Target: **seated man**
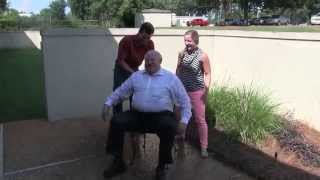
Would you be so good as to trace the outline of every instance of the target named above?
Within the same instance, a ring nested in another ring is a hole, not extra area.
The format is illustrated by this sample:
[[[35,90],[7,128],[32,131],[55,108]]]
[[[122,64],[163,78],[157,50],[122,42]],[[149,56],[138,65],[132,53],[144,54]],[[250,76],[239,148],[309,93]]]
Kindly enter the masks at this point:
[[[162,58],[160,53],[154,50],[149,50],[145,56],[145,70],[138,71],[134,73],[118,88],[108,97],[105,103],[103,113],[103,119],[110,112],[111,107],[132,95],[132,110],[114,115],[111,122],[106,150],[107,154],[112,155],[114,160],[112,165],[104,171],[104,177],[109,178],[124,172],[126,170],[126,166],[122,159],[124,136],[125,131],[131,131],[145,133],[156,133],[160,139],[159,156],[158,165],[156,171],[156,180],[166,179],[167,164],[172,163],[172,155],[171,151],[174,143],[175,136],[178,134],[184,136],[186,126],[191,116],[191,107],[190,100],[180,80],[173,73],[161,68],[161,64]],[[177,121],[173,112],[173,107],[178,104],[180,106],[181,120]]]

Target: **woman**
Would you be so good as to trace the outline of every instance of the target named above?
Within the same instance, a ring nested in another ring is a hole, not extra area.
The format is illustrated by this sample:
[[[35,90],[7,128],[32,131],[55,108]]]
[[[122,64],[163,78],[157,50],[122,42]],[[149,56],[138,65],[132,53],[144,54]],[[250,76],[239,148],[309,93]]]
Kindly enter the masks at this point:
[[[185,47],[183,51],[179,53],[178,62],[176,72],[177,76],[179,77],[187,91],[191,101],[193,112],[194,117],[198,130],[200,140],[201,152],[201,156],[205,158],[208,157],[208,151],[207,153],[208,143],[208,126],[205,117],[205,105],[208,92],[210,86],[211,76],[211,72],[209,60],[208,55],[204,52],[198,47],[199,41],[199,36],[197,31],[193,30],[190,30],[185,33],[184,38]]]

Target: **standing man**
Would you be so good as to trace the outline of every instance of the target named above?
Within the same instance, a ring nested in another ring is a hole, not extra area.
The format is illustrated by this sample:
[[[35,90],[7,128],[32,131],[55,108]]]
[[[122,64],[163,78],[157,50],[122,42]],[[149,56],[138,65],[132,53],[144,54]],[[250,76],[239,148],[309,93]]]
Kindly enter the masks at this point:
[[[140,27],[139,32],[135,35],[128,35],[124,37],[121,40],[119,44],[117,57],[114,70],[114,79],[113,90],[119,87],[123,82],[129,78],[131,74],[138,70],[139,67],[142,63],[145,55],[147,51],[154,49],[154,42],[150,39],[154,32],[154,28],[152,24],[148,22],[144,22]],[[114,114],[122,112],[122,103],[121,103],[113,107]]]
[[[113,164],[104,171],[104,178],[110,178],[122,173],[126,170],[126,166],[122,159],[124,135],[124,132],[129,131],[148,133],[155,133],[159,136],[160,140],[158,164],[156,171],[156,180],[166,180],[168,164],[172,163],[172,156],[171,152],[174,142],[175,137],[177,134],[184,137],[186,127],[191,116],[191,106],[189,97],[182,83],[176,75],[166,70],[161,68],[162,57],[159,52],[150,49],[145,56],[145,70],[137,71],[109,96],[106,101],[104,106],[103,117],[105,120],[105,115],[109,113],[111,107],[121,103],[122,100],[132,96],[132,109],[121,113],[115,114],[111,120],[111,125],[109,131],[109,138],[107,143],[106,152],[113,157]],[[175,105],[179,105],[180,109],[181,119],[177,120],[174,114],[173,109]]]
[[[119,44],[117,58],[115,63],[114,72],[114,79],[113,90],[119,87],[125,81],[130,77],[132,73],[136,72],[143,61],[145,54],[150,50],[154,49],[154,42],[150,39],[154,32],[154,28],[152,24],[148,22],[146,22],[141,25],[139,30],[136,35],[127,35],[122,38]],[[140,156],[139,143],[140,145],[140,138],[139,134],[131,133],[130,137],[130,141],[133,153],[131,161],[133,162],[133,160]],[[122,103],[119,104],[113,107],[113,114],[119,113],[123,111]],[[131,106],[131,97],[130,99],[130,108]]]

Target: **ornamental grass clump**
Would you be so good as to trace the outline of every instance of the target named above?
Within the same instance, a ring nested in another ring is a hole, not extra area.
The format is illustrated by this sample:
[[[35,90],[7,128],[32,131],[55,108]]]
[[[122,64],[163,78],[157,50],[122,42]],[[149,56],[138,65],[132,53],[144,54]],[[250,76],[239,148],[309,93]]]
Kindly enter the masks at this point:
[[[237,87],[233,88],[225,87],[215,87],[209,92],[207,102],[207,117],[209,126],[216,123],[212,121],[216,121],[217,126],[223,129],[230,137],[238,139],[245,143],[249,144],[251,143],[256,144],[267,135],[277,132],[282,126],[281,120],[278,115],[279,105],[272,102],[270,96],[259,92],[250,86],[250,87],[242,86],[244,87]]]

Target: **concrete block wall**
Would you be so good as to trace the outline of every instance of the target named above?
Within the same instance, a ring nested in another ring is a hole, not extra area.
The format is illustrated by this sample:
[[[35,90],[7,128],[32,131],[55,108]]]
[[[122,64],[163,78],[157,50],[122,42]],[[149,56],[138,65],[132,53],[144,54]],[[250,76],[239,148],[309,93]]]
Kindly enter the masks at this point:
[[[40,32],[38,31],[25,31],[23,32],[0,32],[0,48],[36,48],[40,49],[41,45],[41,39]]]
[[[219,84],[227,84],[235,86],[239,86],[243,84],[249,85],[251,84],[255,87],[262,90],[273,97],[275,102],[281,104],[281,110],[284,112],[292,112],[296,118],[319,130],[320,130],[320,93],[320,87],[319,70],[320,64],[318,51],[320,48],[320,33],[303,33],[259,32],[223,31],[216,31],[214,41],[213,66],[214,64],[214,81]]]
[[[282,111],[293,111],[296,117],[319,130],[320,106],[320,84],[318,68],[319,64],[317,51],[320,47],[320,34],[314,33],[284,33],[262,32],[227,31],[199,30],[200,36],[200,47],[208,53],[213,71],[212,77],[214,84],[236,86],[247,84],[259,88],[273,96],[275,101],[281,103]],[[139,29],[80,30],[62,29],[49,30],[42,34],[46,82],[47,104],[49,120],[56,120],[89,116],[99,116],[104,98],[112,91],[113,68],[119,40],[126,34],[135,34]],[[163,54],[163,66],[174,73],[176,65],[178,52],[184,47],[183,35],[186,30],[172,29],[156,29],[155,35],[151,38],[155,41],[155,48]]]

